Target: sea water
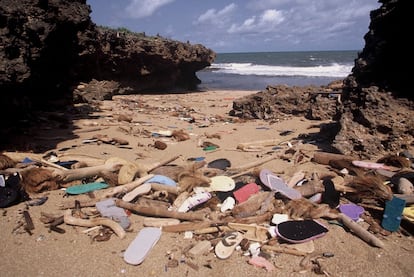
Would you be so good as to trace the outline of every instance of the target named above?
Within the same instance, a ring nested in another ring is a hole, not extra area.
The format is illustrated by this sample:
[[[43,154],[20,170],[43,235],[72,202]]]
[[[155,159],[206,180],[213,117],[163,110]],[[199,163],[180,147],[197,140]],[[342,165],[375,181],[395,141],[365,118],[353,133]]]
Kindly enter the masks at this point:
[[[247,90],[263,90],[268,85],[282,85],[297,86],[314,85],[318,86],[322,85],[326,85],[333,81],[341,80],[350,74],[358,53],[357,49],[352,51],[314,51],[292,52],[264,52],[242,53],[218,53],[215,60],[212,65],[198,72],[197,76],[203,82],[199,85],[199,89]]]

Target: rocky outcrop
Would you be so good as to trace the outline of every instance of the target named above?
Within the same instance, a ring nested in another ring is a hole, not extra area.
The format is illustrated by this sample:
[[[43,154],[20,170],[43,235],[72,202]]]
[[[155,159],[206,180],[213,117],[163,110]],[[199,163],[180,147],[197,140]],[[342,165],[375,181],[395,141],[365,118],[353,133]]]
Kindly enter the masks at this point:
[[[409,81],[409,71],[404,63],[413,60],[413,52],[410,48],[410,44],[406,42],[406,38],[410,31],[408,22],[410,9],[406,0],[381,0],[382,6],[377,10],[371,11],[371,21],[368,32],[365,36],[365,48],[358,55],[351,73],[344,81],[341,87],[336,86],[334,91],[324,87],[309,89],[308,87],[292,88],[281,86],[270,86],[257,94],[234,101],[232,114],[248,118],[256,118],[270,120],[279,120],[292,114],[304,116],[309,119],[321,119],[334,120],[338,124],[329,124],[330,131],[326,129],[321,130],[320,138],[326,138],[334,149],[341,153],[366,158],[376,157],[390,153],[395,153],[414,147],[414,95],[411,91],[412,85]],[[340,92],[340,98],[332,97],[333,92]]]
[[[303,87],[280,85],[273,86],[269,85],[266,89],[253,95],[249,95],[233,101],[233,108],[230,112],[230,115],[252,119],[260,119],[272,121],[279,121],[290,116],[303,116],[308,119],[313,120],[330,120],[336,116],[336,107],[341,86],[337,84],[333,83],[326,86],[311,86]]]
[[[411,62],[414,56],[411,43],[408,42],[409,34],[412,32],[410,20],[411,12],[411,1],[407,0],[379,0],[382,5],[379,9],[371,11],[369,30],[364,37],[365,41],[365,45],[362,52],[360,52],[350,75],[346,81],[348,87],[362,87],[377,86],[381,90],[391,92],[396,96],[414,99],[414,93],[411,92],[412,85],[410,81],[411,76],[411,71],[406,69],[411,67]]]
[[[144,91],[173,89],[178,87],[187,88],[194,88],[200,81],[194,73],[211,64],[215,56],[215,52],[200,45],[193,45],[158,37],[148,37],[143,34],[137,34],[126,31],[99,29],[91,20],[89,15],[91,11],[85,0],[0,0],[0,101],[7,104],[1,110],[3,115],[15,114],[19,116],[24,112],[36,108],[42,109],[61,104],[71,103],[73,89],[81,82],[89,82],[93,79],[119,82],[120,91],[127,93],[135,93]]]
[[[350,76],[345,79],[342,97],[343,105],[339,107],[341,116],[340,122],[340,130],[333,143],[334,147],[344,154],[352,154],[367,157],[377,156],[390,152],[395,153],[414,146],[414,97],[408,71],[405,62],[413,60],[413,54],[410,44],[406,42],[407,35],[411,30],[409,23],[409,1],[403,0],[382,0],[382,6],[378,9],[371,12],[371,21],[368,32],[365,36],[365,46],[363,50],[355,61],[355,65]]]
[[[95,39],[101,43],[96,47],[85,48],[79,55],[80,62],[75,67],[78,74],[76,79],[86,82],[93,79],[102,80],[110,80],[118,82],[122,93],[133,93],[170,90],[178,88],[195,89],[201,82],[196,75],[196,72],[210,65],[215,57],[215,53],[199,44],[195,45],[167,39],[160,37],[148,37],[143,34],[137,34],[126,31],[120,31],[98,28]],[[85,96],[90,95],[89,87],[96,92],[93,83],[82,91],[82,97],[78,94],[79,90],[75,90],[75,99],[89,101]],[[110,97],[110,95],[93,93],[95,99],[100,100]],[[88,45],[88,37],[85,37],[85,45]]]

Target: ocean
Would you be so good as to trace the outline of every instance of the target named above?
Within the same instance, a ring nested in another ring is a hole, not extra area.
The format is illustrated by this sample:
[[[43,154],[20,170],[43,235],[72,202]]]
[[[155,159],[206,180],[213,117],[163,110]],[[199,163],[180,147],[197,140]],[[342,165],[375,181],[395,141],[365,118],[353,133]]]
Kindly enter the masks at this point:
[[[261,90],[265,89],[267,85],[282,85],[297,86],[314,85],[318,86],[322,85],[326,85],[335,80],[341,80],[350,74],[358,54],[357,50],[353,51],[314,51],[292,52],[262,52],[240,53],[218,53],[216,58],[212,65],[196,73],[201,82],[198,89],[247,90]]]

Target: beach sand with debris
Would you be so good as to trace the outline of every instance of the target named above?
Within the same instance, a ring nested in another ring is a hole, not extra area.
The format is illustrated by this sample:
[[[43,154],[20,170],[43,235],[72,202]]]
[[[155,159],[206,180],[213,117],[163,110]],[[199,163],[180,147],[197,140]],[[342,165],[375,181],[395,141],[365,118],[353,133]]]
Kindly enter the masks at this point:
[[[382,248],[372,246],[345,228],[337,220],[322,218],[316,219],[330,230],[323,236],[313,240],[314,251],[306,256],[281,253],[263,249],[265,259],[275,266],[271,273],[261,267],[249,264],[250,254],[237,248],[229,259],[218,259],[214,252],[214,246],[225,233],[218,228],[216,233],[203,234],[163,231],[161,237],[140,265],[130,265],[124,261],[123,254],[142,228],[146,217],[135,213],[129,213],[130,227],[123,238],[112,233],[109,240],[99,241],[98,230],[84,232],[89,228],[64,224],[58,226],[66,231],[62,234],[51,230],[40,219],[44,213],[58,217],[65,213],[62,204],[94,199],[89,195],[66,195],[64,190],[58,189],[32,194],[32,198],[47,196],[48,200],[40,206],[29,206],[24,202],[1,210],[0,225],[1,260],[0,267],[1,276],[234,276],[314,276],[322,274],[329,276],[412,276],[414,269],[412,258],[414,243],[412,237],[399,231],[385,234],[374,234],[384,244]],[[203,158],[206,163],[219,159],[229,159],[232,168],[240,172],[253,167],[270,170],[285,180],[290,180],[295,173],[301,171],[307,176],[336,174],[329,166],[313,162],[314,153],[321,150],[321,146],[311,140],[306,140],[306,134],[318,133],[321,121],[313,121],[290,115],[279,121],[245,120],[228,116],[233,100],[256,92],[252,91],[204,91],[206,92],[117,96],[110,101],[97,102],[95,111],[87,116],[79,116],[74,121],[73,138],[65,139],[55,128],[43,128],[37,137],[33,137],[32,144],[46,144],[52,140],[58,141],[55,148],[33,156],[40,157],[52,151],[62,160],[72,157],[93,157],[97,164],[102,163],[112,157],[118,157],[138,164],[149,165],[170,159],[172,164],[186,168],[192,168],[196,158]],[[190,249],[201,240],[209,240],[213,246],[206,251],[194,256],[188,254]],[[34,229],[28,233],[20,223],[24,209],[28,211],[33,221]],[[291,244],[269,237],[269,242],[260,243],[284,248]],[[93,214],[95,207],[86,207],[81,210],[87,214]],[[175,131],[181,132],[182,138],[166,135]],[[254,141],[252,149],[239,146]],[[16,157],[30,156],[29,153],[14,153]],[[98,197],[104,190],[94,192],[94,197]],[[266,227],[270,222],[257,222]],[[212,211],[219,217],[221,211]],[[83,110],[79,105],[78,112]],[[144,198],[153,195],[149,193]]]

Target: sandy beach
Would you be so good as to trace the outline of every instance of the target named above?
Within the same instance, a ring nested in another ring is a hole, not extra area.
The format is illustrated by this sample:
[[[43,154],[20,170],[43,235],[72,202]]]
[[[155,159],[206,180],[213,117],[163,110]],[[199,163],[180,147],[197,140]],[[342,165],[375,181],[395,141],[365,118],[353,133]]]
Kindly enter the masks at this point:
[[[34,198],[47,195],[48,199],[43,205],[28,207],[24,202],[1,210],[0,238],[2,259],[0,265],[0,276],[229,276],[319,276],[312,267],[318,265],[326,276],[413,276],[414,268],[412,261],[414,242],[411,236],[396,232],[386,235],[375,234],[384,244],[383,248],[373,247],[333,220],[327,219],[317,219],[330,230],[322,237],[313,240],[314,251],[307,256],[309,266],[304,266],[304,257],[290,254],[267,251],[267,259],[276,268],[270,272],[263,268],[254,266],[248,263],[250,256],[238,248],[229,259],[221,260],[216,257],[213,249],[194,257],[187,256],[189,249],[201,240],[210,240],[215,244],[218,235],[196,235],[186,238],[183,232],[175,233],[163,232],[160,239],[140,265],[129,265],[123,259],[124,252],[143,227],[144,216],[130,213],[129,218],[131,225],[123,239],[113,234],[108,241],[96,241],[96,232],[85,233],[86,227],[72,226],[65,224],[59,226],[65,230],[64,234],[51,231],[40,219],[42,213],[62,215],[61,204],[70,201],[91,199],[89,195],[65,196],[64,190],[59,189],[30,195]],[[329,167],[311,161],[314,153],[321,150],[317,144],[303,139],[303,134],[318,133],[321,121],[311,121],[301,117],[288,116],[277,122],[269,122],[261,120],[242,120],[228,115],[234,99],[257,92],[253,91],[207,91],[188,93],[137,95],[117,95],[110,101],[103,101],[96,104],[96,111],[87,116],[75,116],[73,133],[70,139],[53,128],[40,128],[30,142],[34,146],[51,144],[55,147],[37,155],[41,156],[53,150],[63,160],[71,155],[85,155],[104,161],[112,157],[117,157],[137,163],[148,165],[178,156],[171,164],[186,167],[197,157],[203,157],[206,162],[224,158],[231,162],[231,169],[268,159],[269,161],[256,167],[271,170],[288,181],[296,172],[301,171],[309,175],[315,172],[321,175],[333,173]],[[261,147],[258,151],[244,151],[237,148],[238,144],[265,140],[274,140],[275,144]],[[31,235],[22,228],[15,229],[27,208],[35,227]],[[179,130],[188,135],[188,139],[180,141],[173,137],[153,135]],[[96,136],[125,141],[124,145],[95,141]],[[299,160],[297,155],[289,158],[283,158],[290,148],[301,154]],[[202,147],[207,144],[217,146],[213,151],[207,151]],[[156,140],[164,143],[167,147],[163,150],[156,147]],[[85,212],[92,211],[92,207],[81,209]]]

